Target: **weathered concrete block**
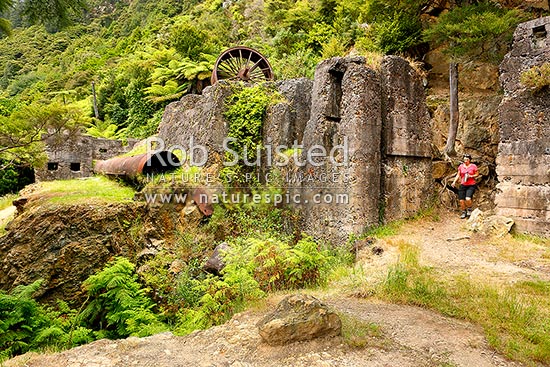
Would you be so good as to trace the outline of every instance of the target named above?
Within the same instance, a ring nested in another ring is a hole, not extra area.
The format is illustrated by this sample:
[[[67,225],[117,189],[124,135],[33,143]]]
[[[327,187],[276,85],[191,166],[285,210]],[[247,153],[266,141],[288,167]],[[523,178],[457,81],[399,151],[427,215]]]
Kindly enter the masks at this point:
[[[382,174],[383,180],[383,185],[382,189],[383,195],[381,206],[383,213],[383,217],[385,222],[411,217],[421,209],[428,207],[431,203],[433,191],[432,164],[431,160],[426,158],[390,156],[384,161]]]
[[[550,151],[550,147],[545,148],[545,142],[540,139],[535,140],[517,141],[499,144],[499,154],[496,161],[497,165],[496,171],[501,182],[530,185],[535,184],[545,184],[550,182]]]
[[[382,174],[382,197],[381,208],[385,222],[411,216],[420,209],[429,205],[432,192],[432,174],[431,151],[432,134],[431,121],[426,107],[424,89],[419,76],[406,60],[395,56],[388,56],[383,59],[380,70],[382,90],[382,103],[383,139],[382,144],[384,151]]]
[[[550,99],[547,94],[542,93],[536,94],[526,91],[504,98],[499,108],[500,120],[500,142],[510,142],[520,140],[530,140],[543,139],[550,142],[550,130],[548,127],[550,124]]]
[[[382,84],[384,145],[386,155],[410,156],[431,158],[431,149],[432,135],[431,122],[425,101],[425,91],[419,76],[405,59],[395,56],[385,56],[381,64],[380,72]]]
[[[550,208],[550,185],[533,185],[513,184],[502,182],[497,185],[497,189],[501,191],[495,200],[498,207],[503,208],[525,209],[545,211]]]
[[[274,146],[283,145],[290,147],[294,141],[302,142],[306,124],[310,117],[311,107],[311,91],[314,83],[311,80],[304,78],[287,80],[277,83],[277,88],[285,99],[285,101],[273,105],[268,108],[263,128],[263,137],[264,145],[271,144]]]
[[[365,227],[378,224],[378,206],[380,191],[380,165],[381,113],[379,76],[366,66],[363,58],[333,58],[322,62],[317,66],[312,94],[312,106],[311,117],[306,127],[303,144],[305,152],[315,145],[323,146],[328,151],[347,142],[348,163],[340,166],[328,162],[318,168],[308,163],[301,171],[318,176],[336,174],[338,179],[322,183],[318,181],[302,182],[301,191],[303,200],[301,205],[306,231],[337,244],[345,243],[350,233],[360,233]],[[315,203],[315,198],[335,198],[339,194],[346,195],[347,202]],[[342,161],[345,157],[336,155],[336,160]]]
[[[159,129],[158,137],[164,141],[166,148],[176,145],[189,150],[192,141],[194,146],[201,145],[207,147],[210,159],[213,152],[223,153],[223,141],[227,137],[228,127],[223,114],[225,110],[225,99],[233,93],[228,83],[220,82],[213,86],[205,88],[202,95],[186,95],[179,101],[171,103],[165,109]],[[201,151],[197,149],[194,161],[199,162],[204,158]]]
[[[505,57],[501,65],[501,81],[505,94],[500,106],[500,141],[497,162],[497,172],[500,183],[496,186],[499,190],[496,197],[497,213],[513,217],[518,230],[546,235],[550,234],[550,101],[547,89],[534,93],[521,84],[521,74],[532,67],[541,65],[550,59],[550,17],[544,17],[520,24],[515,31],[512,50]]]
[[[92,136],[82,135],[77,131],[65,131],[60,136],[54,135],[46,140],[46,153],[48,157],[48,164],[35,170],[35,176],[37,181],[49,181],[59,179],[69,179],[87,177],[92,176],[93,162],[95,160],[107,159],[127,152],[131,149],[137,141],[132,139],[128,140],[128,144],[124,145],[122,141],[91,137]]]

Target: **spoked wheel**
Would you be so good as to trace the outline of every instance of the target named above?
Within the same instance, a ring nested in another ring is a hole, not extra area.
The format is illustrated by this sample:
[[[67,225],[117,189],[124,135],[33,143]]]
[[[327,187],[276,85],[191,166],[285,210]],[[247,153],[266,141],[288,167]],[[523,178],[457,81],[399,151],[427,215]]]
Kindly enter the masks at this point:
[[[252,83],[256,83],[273,79],[273,71],[268,61],[265,57],[255,50],[244,46],[238,46],[225,50],[218,58],[213,69],[211,80],[212,85],[220,80],[243,81]]]

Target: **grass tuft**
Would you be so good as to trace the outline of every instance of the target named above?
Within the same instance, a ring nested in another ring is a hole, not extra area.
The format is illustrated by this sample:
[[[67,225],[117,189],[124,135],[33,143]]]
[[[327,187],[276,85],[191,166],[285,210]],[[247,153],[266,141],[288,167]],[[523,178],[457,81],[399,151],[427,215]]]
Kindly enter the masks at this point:
[[[373,347],[383,349],[387,349],[389,345],[389,341],[384,336],[379,325],[359,319],[348,314],[340,313],[339,316],[342,322],[342,334],[345,344],[353,348],[364,348]]]
[[[16,194],[7,194],[7,195],[0,197],[0,210],[2,210],[11,206],[12,206],[12,202],[19,196]]]
[[[419,265],[418,259],[418,249],[404,243],[400,245],[401,254],[399,262],[390,268],[384,281],[377,287],[376,294],[379,298],[392,302],[415,305],[434,309],[446,315],[472,321],[483,327],[490,345],[510,358],[529,364],[550,363],[550,290],[550,283],[546,281],[534,281],[522,282],[516,285],[498,287],[477,282],[465,276],[457,276],[450,278],[439,276],[433,269]]]

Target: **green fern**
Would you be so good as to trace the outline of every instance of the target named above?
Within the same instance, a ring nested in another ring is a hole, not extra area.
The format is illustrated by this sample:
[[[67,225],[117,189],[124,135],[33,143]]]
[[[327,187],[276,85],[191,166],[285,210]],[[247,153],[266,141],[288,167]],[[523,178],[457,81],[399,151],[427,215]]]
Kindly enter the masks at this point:
[[[166,330],[166,326],[159,321],[157,317],[151,310],[154,304],[146,295],[144,290],[137,281],[137,276],[134,272],[134,266],[127,258],[119,257],[110,263],[100,272],[88,278],[83,284],[89,295],[91,301],[79,317],[80,322],[96,328],[104,328],[107,332],[107,337],[120,338],[132,335],[139,336],[146,336],[158,332]]]

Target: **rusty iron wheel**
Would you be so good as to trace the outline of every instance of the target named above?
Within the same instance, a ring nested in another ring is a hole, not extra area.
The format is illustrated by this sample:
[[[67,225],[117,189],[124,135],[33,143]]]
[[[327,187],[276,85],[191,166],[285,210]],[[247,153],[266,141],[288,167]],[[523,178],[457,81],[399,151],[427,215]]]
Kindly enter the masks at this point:
[[[211,84],[215,84],[218,80],[241,81],[255,83],[273,79],[273,71],[268,61],[264,56],[254,49],[242,46],[237,46],[224,51],[217,59],[212,73]]]

